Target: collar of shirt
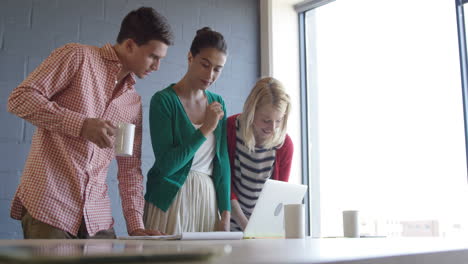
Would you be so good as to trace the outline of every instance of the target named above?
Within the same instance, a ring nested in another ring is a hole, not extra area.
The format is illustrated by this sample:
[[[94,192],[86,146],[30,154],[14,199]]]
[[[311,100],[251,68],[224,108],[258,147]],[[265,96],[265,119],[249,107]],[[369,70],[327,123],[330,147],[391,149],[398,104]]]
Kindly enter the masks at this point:
[[[110,43],[108,43],[101,47],[99,51],[102,57],[110,61],[116,62],[115,63],[115,64],[119,69],[119,71],[122,67],[122,65],[114,49]],[[128,84],[127,88],[129,88],[133,87],[136,82],[135,78],[134,73],[130,73],[129,76],[124,77],[123,79],[124,81],[125,79]]]

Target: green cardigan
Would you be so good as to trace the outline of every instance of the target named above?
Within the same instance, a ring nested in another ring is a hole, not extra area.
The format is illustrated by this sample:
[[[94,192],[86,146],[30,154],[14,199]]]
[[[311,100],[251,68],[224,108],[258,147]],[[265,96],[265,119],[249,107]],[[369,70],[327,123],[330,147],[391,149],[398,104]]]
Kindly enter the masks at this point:
[[[184,183],[191,168],[193,158],[196,152],[206,139],[199,129],[195,128],[186,114],[183,106],[173,88],[174,83],[170,86],[154,94],[150,104],[150,130],[155,160],[154,164],[148,173],[145,200],[151,203],[166,212],[169,208],[177,193]],[[216,101],[222,104],[224,112],[224,118],[220,120],[214,132],[216,140],[216,154],[213,160],[213,170],[212,177],[216,193],[218,207],[220,212],[230,211],[230,164],[228,156],[226,126],[227,115],[225,105],[222,97],[209,91],[205,91],[209,103]]]

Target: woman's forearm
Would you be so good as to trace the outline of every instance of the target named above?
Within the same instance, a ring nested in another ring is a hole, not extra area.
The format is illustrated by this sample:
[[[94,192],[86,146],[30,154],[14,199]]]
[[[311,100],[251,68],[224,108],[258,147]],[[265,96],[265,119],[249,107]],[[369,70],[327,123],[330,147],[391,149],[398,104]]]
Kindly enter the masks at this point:
[[[244,230],[248,222],[248,220],[244,213],[243,212],[238,201],[236,200],[231,200],[231,215],[236,222],[241,226],[242,230]]]

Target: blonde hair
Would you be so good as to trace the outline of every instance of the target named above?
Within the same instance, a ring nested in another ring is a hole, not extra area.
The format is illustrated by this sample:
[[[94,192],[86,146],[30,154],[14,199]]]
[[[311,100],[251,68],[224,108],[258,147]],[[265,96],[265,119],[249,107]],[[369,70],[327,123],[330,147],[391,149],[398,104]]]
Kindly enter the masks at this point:
[[[240,130],[241,135],[247,148],[252,152],[255,148],[256,142],[253,129],[253,123],[256,111],[260,108],[266,105],[270,105],[277,110],[284,113],[281,127],[264,143],[263,147],[269,149],[283,144],[286,135],[287,123],[290,110],[290,97],[285,91],[283,85],[277,79],[270,77],[259,79],[251,91],[245,102],[242,114],[239,116]]]

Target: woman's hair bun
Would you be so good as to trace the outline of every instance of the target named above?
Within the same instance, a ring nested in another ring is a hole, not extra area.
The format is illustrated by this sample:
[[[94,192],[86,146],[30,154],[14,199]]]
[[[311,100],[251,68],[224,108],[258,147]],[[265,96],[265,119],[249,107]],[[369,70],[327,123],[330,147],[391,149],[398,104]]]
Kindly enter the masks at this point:
[[[202,49],[207,48],[214,48],[223,53],[227,55],[227,45],[225,40],[223,36],[219,32],[212,30],[210,27],[206,26],[196,31],[196,35],[191,45],[190,50],[192,56],[196,56]]]
[[[198,35],[209,31],[211,31],[213,30],[209,27],[204,27],[202,28],[198,30],[197,30],[196,34]]]

